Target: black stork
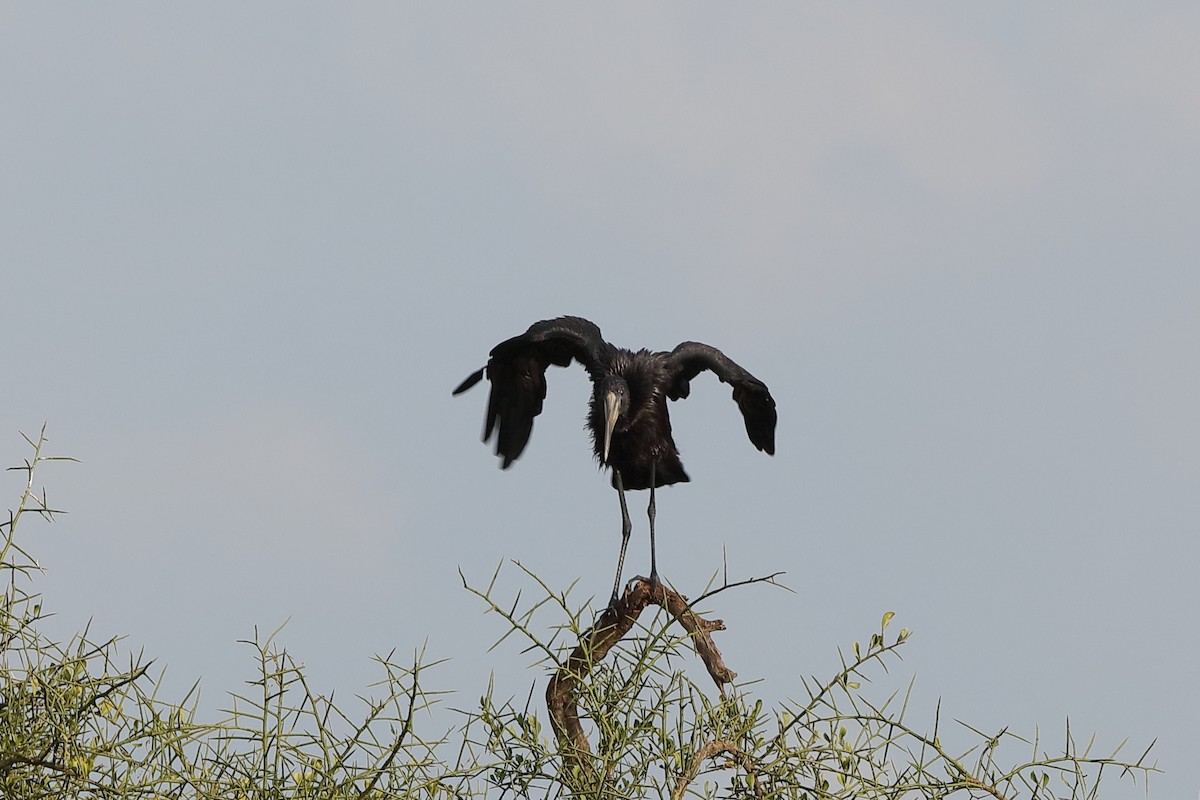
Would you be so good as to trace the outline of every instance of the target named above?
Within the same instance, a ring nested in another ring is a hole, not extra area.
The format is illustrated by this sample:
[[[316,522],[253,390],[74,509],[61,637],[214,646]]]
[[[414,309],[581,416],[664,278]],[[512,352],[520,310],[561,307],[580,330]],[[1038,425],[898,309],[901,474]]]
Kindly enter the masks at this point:
[[[593,384],[588,420],[596,459],[612,470],[612,484],[619,494],[622,516],[622,542],[612,599],[617,599],[624,559],[632,528],[624,490],[650,489],[648,510],[651,551],[651,583],[658,582],[654,538],[656,487],[689,481],[674,441],[666,401],[689,397],[691,380],[702,371],[710,370],[723,382],[733,386],[732,395],[741,412],[750,441],[759,450],[773,455],[777,411],[768,387],[713,346],[685,341],[669,352],[633,351],[606,343],[597,325],[580,317],[566,316],[534,323],[524,334],[505,340],[492,349],[486,366],[468,376],[453,392],[455,396],[473,387],[486,375],[491,384],[483,439],[485,443],[496,433],[496,453],[505,469],[521,455],[529,440],[534,419],[541,412],[546,394],[545,374],[549,365],[568,366],[574,358],[586,369]]]

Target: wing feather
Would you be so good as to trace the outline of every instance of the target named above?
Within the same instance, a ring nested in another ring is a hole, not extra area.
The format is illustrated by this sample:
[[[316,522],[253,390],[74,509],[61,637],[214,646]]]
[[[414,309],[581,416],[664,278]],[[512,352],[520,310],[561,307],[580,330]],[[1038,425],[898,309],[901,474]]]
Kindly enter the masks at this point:
[[[690,381],[704,370],[712,371],[721,381],[732,386],[732,395],[742,414],[749,439],[760,450],[772,455],[775,451],[775,430],[777,422],[776,404],[766,385],[716,348],[696,342],[683,342],[668,357],[668,367],[671,377],[667,392],[671,400],[686,398],[690,393]]]
[[[521,455],[530,438],[534,418],[541,413],[546,393],[545,373],[550,364],[566,367],[574,360],[579,362],[594,376],[600,371],[603,355],[608,347],[596,325],[585,319],[568,316],[534,323],[525,333],[502,342],[492,349],[487,366],[469,376],[453,393],[458,394],[472,387],[486,375],[491,385],[483,437],[486,443],[496,434],[496,453],[505,469]]]

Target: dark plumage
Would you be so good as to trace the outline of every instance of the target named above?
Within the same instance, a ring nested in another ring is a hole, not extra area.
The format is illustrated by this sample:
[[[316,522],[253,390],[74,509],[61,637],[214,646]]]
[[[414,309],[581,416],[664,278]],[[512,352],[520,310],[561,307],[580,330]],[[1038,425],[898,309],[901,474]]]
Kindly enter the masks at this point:
[[[731,385],[751,442],[760,450],[773,455],[777,415],[774,401],[765,385],[714,347],[686,341],[670,352],[632,351],[606,343],[597,325],[578,317],[562,317],[535,323],[523,334],[506,340],[492,349],[488,365],[467,377],[452,393],[458,395],[475,385],[486,375],[491,384],[483,440],[487,442],[496,434],[496,451],[505,469],[521,455],[530,438],[534,418],[541,412],[546,393],[545,372],[549,365],[568,366],[573,359],[586,368],[594,386],[587,420],[597,460],[612,469],[612,485],[618,490],[622,511],[622,543],[614,591],[616,597],[631,526],[624,495],[624,489],[650,489],[651,581],[657,581],[654,541],[655,487],[688,481],[672,433],[666,400],[686,399],[690,392],[690,381],[703,370],[710,370],[722,381]]]

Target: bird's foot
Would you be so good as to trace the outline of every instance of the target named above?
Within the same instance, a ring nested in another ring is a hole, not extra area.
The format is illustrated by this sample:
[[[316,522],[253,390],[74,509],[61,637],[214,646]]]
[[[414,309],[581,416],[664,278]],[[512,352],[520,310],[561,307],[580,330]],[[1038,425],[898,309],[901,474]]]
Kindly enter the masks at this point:
[[[615,610],[621,603],[623,603],[634,585],[638,583],[643,583],[648,584],[652,592],[657,591],[663,587],[656,572],[652,572],[648,578],[644,576],[637,575],[629,579],[619,592],[615,590],[609,601],[607,608]]]

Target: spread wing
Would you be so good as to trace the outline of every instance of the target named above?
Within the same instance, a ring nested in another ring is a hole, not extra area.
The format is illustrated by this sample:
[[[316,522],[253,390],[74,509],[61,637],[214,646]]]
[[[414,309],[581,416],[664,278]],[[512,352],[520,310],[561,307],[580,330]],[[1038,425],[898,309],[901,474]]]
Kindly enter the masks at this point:
[[[673,400],[685,398],[690,394],[690,381],[703,370],[710,370],[723,382],[733,386],[732,395],[743,416],[747,433],[752,443],[760,450],[773,455],[777,415],[775,402],[766,385],[715,348],[698,342],[684,342],[668,355],[668,367],[671,376],[667,395]]]
[[[492,349],[487,365],[469,376],[453,391],[455,395],[465,392],[486,376],[491,384],[483,440],[487,443],[496,432],[496,453],[502,460],[502,468],[506,468],[521,455],[530,438],[534,418],[541,413],[546,393],[545,372],[549,365],[568,366],[574,358],[594,376],[600,371],[603,355],[608,349],[597,326],[586,319],[568,316],[534,323],[525,333],[502,342]]]

